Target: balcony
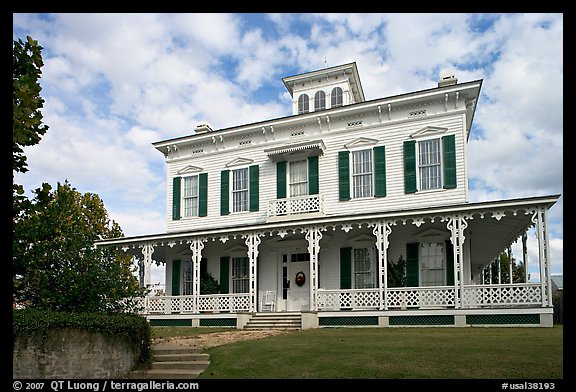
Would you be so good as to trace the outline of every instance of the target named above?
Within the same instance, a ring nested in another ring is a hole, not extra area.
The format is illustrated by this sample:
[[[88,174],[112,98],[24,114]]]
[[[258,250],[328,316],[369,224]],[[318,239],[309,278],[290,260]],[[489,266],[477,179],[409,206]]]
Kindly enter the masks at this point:
[[[301,214],[313,214],[323,216],[324,214],[324,200],[322,194],[318,194],[314,195],[310,195],[270,200],[268,208],[268,216],[269,220],[273,220],[292,219],[296,216],[301,217]]]

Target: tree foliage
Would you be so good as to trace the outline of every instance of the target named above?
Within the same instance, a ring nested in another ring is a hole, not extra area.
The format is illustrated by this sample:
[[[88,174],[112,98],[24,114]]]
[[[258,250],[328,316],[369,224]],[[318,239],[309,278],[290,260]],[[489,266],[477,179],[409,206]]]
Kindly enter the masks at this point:
[[[28,214],[21,214],[13,224],[13,287],[15,300],[28,306],[47,310],[75,312],[112,312],[124,310],[121,300],[126,297],[142,295],[134,273],[131,257],[112,249],[97,248],[93,246],[95,241],[110,238],[122,237],[122,231],[117,223],[109,219],[102,201],[96,194],[81,194],[66,182],[58,185],[56,191],[35,198]]]
[[[388,260],[387,269],[387,286],[392,288],[393,287],[405,287],[406,283],[406,262],[402,255],[400,255],[396,263],[391,262],[391,260]]]
[[[496,261],[492,263],[486,268],[483,270],[484,278],[484,282],[489,283],[491,277],[491,281],[493,284],[504,283],[524,283],[525,279],[525,269],[523,264],[518,262],[515,258],[513,258],[510,252],[505,251],[501,253]],[[510,263],[512,263],[512,282],[510,279]],[[528,275],[527,279],[530,280],[530,276]]]

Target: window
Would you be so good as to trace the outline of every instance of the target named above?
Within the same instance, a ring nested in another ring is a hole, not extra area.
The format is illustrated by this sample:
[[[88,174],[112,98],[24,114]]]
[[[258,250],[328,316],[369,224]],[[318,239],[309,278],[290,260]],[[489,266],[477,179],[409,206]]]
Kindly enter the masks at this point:
[[[295,254],[291,254],[291,262],[303,262],[310,261],[310,254],[308,253],[297,253]]]
[[[241,169],[237,169],[232,171],[232,196],[233,212],[248,211],[248,168],[243,168]]]
[[[248,257],[232,257],[232,293],[249,293],[249,261]]]
[[[192,295],[193,293],[193,264],[191,260],[187,260],[184,262],[183,269],[183,295]]]
[[[376,287],[376,282],[374,270],[374,263],[373,262],[375,253],[370,248],[355,248],[353,251],[353,258],[354,288],[358,289],[371,288]]]
[[[420,246],[420,254],[421,282],[421,286],[433,286],[444,285],[444,260],[443,243],[422,243]]]
[[[445,135],[439,138],[420,140],[408,140],[403,142],[404,178],[405,193],[415,193],[421,190],[446,189],[453,189],[457,187],[456,143],[455,139],[455,135]]]
[[[343,105],[343,95],[342,90],[340,87],[336,87],[332,89],[331,96],[331,107],[338,107]]]
[[[441,168],[441,156],[440,139],[434,139],[430,140],[426,140],[418,142],[419,158],[418,170],[419,176],[420,190],[438,189],[442,187]]]
[[[354,198],[369,197],[374,196],[372,182],[373,165],[372,158],[372,150],[352,151],[352,189]]]
[[[299,196],[308,195],[308,164],[307,160],[302,160],[300,161],[289,162],[289,183],[290,197],[294,197]]]
[[[307,94],[303,94],[299,96],[298,101],[298,114],[308,113],[309,111],[309,98]]]
[[[314,109],[315,111],[322,110],[326,108],[326,104],[325,95],[324,91],[319,91],[315,93],[314,102]]]
[[[198,176],[183,177],[183,192],[182,196],[183,204],[183,216],[186,217],[198,216],[199,187],[198,186]]]

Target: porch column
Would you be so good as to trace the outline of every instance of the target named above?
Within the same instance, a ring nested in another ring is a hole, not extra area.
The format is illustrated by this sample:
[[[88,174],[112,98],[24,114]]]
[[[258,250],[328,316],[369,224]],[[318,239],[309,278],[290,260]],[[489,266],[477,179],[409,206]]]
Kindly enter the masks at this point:
[[[378,251],[378,277],[379,299],[379,310],[388,310],[386,299],[387,291],[387,251],[389,244],[388,237],[391,232],[391,228],[389,222],[378,221],[373,229],[373,233],[376,237],[376,247]]]
[[[193,300],[193,313],[199,313],[199,306],[200,284],[200,265],[202,256],[201,254],[204,247],[204,243],[203,239],[199,238],[195,238],[189,242],[190,244],[192,266],[193,268],[192,274],[193,278],[193,288],[192,292]]]
[[[309,304],[309,310],[313,311],[317,311],[317,304],[316,297],[318,286],[317,272],[318,268],[318,257],[320,249],[320,241],[322,237],[321,228],[317,226],[306,228],[306,232],[305,237],[308,242],[308,251],[310,255],[310,260],[309,267],[310,265],[309,278],[310,297]]]
[[[551,274],[550,268],[549,247],[549,242],[546,222],[547,220],[547,212],[545,207],[538,207],[532,218],[532,222],[536,224],[536,233],[538,241],[540,270],[540,276],[542,299],[542,307],[552,306]]]
[[[463,244],[465,239],[464,232],[467,226],[466,220],[462,217],[458,215],[452,215],[449,219],[447,227],[451,232],[451,241],[453,245],[454,273],[455,299],[454,297],[455,304],[455,308],[462,308],[462,276],[463,254]]]
[[[527,232],[524,232],[522,236],[522,254],[523,258],[524,274],[524,283],[528,283],[528,275],[527,250]]]
[[[257,267],[258,247],[261,241],[259,233],[254,232],[249,234],[245,238],[245,243],[248,248],[249,265],[250,279],[250,285],[249,289],[250,297],[250,301],[249,312],[257,312],[257,291],[256,287],[257,279]]]
[[[138,264],[143,268],[143,287],[148,288],[151,283],[151,275],[152,255],[154,251],[154,247],[151,243],[147,243],[142,246],[143,262]]]

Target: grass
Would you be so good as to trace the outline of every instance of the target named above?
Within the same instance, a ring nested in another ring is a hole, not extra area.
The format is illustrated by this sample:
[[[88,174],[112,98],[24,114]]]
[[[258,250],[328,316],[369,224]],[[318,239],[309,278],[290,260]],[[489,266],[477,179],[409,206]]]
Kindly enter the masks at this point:
[[[522,379],[534,380],[563,378],[563,325],[556,325],[552,328],[517,327],[463,328],[324,328],[307,330],[255,340],[241,341],[205,350],[210,354],[210,367],[200,375],[200,379],[458,379]],[[217,332],[212,328],[185,328],[181,332],[175,327],[176,336],[198,333]],[[159,333],[154,327],[152,337]]]

